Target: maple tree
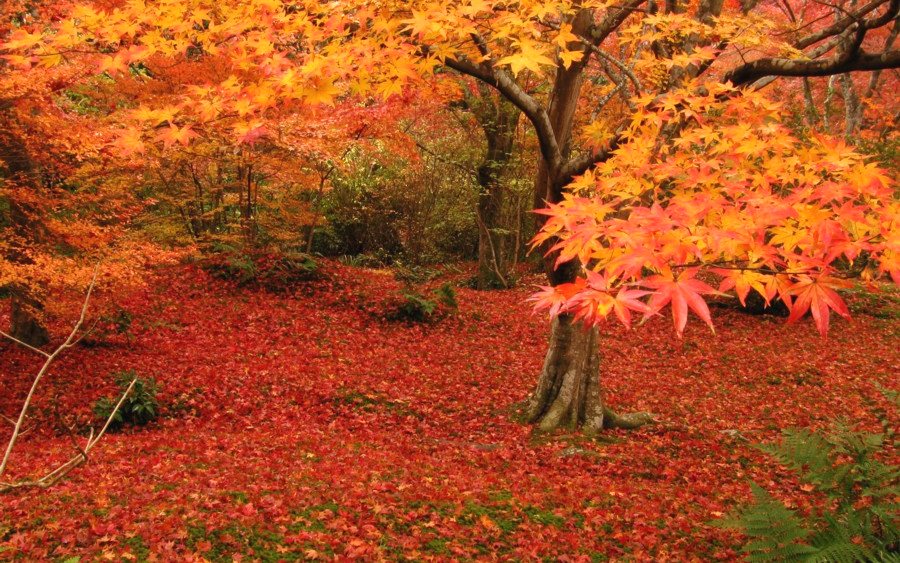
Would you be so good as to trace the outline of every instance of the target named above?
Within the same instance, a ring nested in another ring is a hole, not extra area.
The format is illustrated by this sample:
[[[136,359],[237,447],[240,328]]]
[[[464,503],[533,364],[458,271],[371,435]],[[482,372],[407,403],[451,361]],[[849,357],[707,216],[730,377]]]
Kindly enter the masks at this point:
[[[881,31],[895,27],[898,4],[879,0],[851,10],[832,22],[817,21],[811,26],[781,19],[774,7],[765,3],[702,2],[697,5],[635,1],[618,5],[599,2],[494,4],[487,2],[424,2],[413,6],[407,30],[445,65],[493,86],[522,111],[536,130],[542,159],[535,191],[538,206],[549,203],[551,220],[537,240],[545,256],[551,285],[537,301],[556,315],[550,347],[536,388],[525,408],[525,416],[545,429],[580,424],[590,433],[607,426],[636,426],[649,420],[645,414],[622,417],[605,408],[600,394],[596,331],[580,320],[596,321],[613,311],[628,324],[631,309],[649,314],[671,303],[679,334],[691,309],[708,320],[710,316],[701,295],[714,289],[695,278],[696,266],[714,264],[715,254],[703,254],[729,227],[750,228],[749,223],[723,225],[723,231],[694,232],[692,222],[727,202],[700,189],[681,195],[679,185],[696,187],[717,177],[690,179],[693,169],[702,174],[719,164],[703,152],[717,149],[712,126],[702,127],[709,114],[747,107],[742,92],[762,87],[778,76],[818,76],[897,67],[900,55]],[[892,271],[896,205],[886,177],[860,161],[850,176],[862,175],[852,193],[820,193],[805,201],[816,218],[798,218],[804,228],[812,224],[813,240],[786,244],[791,260],[832,262],[840,253],[852,261],[863,251],[884,251],[879,269]],[[820,330],[827,328],[829,308],[847,314],[833,290],[842,283],[829,276],[826,264],[815,275],[780,285],[777,276],[750,277],[758,258],[750,251],[721,288],[736,287],[743,298],[748,287],[770,285],[764,296],[796,294],[793,320],[811,308]],[[785,156],[763,153],[767,142],[787,143],[789,156],[808,150],[785,137],[772,136],[738,148],[734,154],[752,155],[761,169],[772,171],[784,165]],[[836,208],[821,207],[835,197],[869,228],[856,239],[838,227],[845,216]],[[722,170],[725,185],[756,181],[750,170]],[[845,178],[802,177],[807,185],[826,190]],[[547,77],[546,96],[533,95],[521,84]],[[841,148],[821,151],[813,159],[853,158]],[[633,225],[646,246],[624,240]],[[645,267],[653,272],[640,289],[633,287]],[[832,238],[854,238],[835,254]],[[634,186],[618,193],[609,176]],[[573,184],[589,193],[587,197],[568,196]],[[682,231],[669,218],[685,212]],[[751,225],[758,234],[766,231],[766,222]],[[772,131],[770,122],[755,122],[762,131]],[[865,209],[853,203],[857,197],[873,205]],[[806,189],[787,180],[782,189]],[[598,270],[580,277],[583,266]],[[784,39],[775,41],[767,36],[778,32]],[[708,138],[693,136],[698,129]]]

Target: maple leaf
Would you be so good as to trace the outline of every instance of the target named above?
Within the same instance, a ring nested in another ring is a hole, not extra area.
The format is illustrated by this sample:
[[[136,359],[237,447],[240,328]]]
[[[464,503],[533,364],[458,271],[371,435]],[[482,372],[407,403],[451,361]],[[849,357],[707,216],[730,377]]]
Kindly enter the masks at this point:
[[[584,282],[575,284],[575,288],[566,288],[565,293],[577,292],[567,300],[567,308],[575,311],[576,319],[583,319],[592,324],[597,324],[613,312],[626,328],[631,328],[631,310],[647,314],[653,313],[650,307],[639,299],[652,293],[644,290],[630,289],[626,287],[612,287],[610,279],[598,272],[588,271]]]
[[[39,45],[43,38],[42,34],[38,32],[34,33],[30,33],[23,29],[18,29],[9,35],[7,41],[0,44],[0,48],[12,51],[19,50],[27,50]]]
[[[564,68],[568,69],[572,64],[574,62],[580,61],[584,56],[584,52],[579,50],[575,50],[561,49],[558,54],[560,61]]]
[[[302,93],[305,102],[312,105],[321,104],[333,105],[335,96],[340,93],[340,90],[334,86],[333,82],[325,78],[317,78],[312,81],[311,87],[303,88]]]
[[[233,130],[237,143],[251,145],[251,146],[259,139],[267,135],[268,132],[264,124],[260,121],[256,121],[252,122],[240,123],[234,125]]]
[[[101,73],[106,72],[113,76],[121,72],[127,72],[128,68],[128,57],[123,53],[120,52],[113,55],[107,55],[100,60],[97,71]]]
[[[119,134],[113,145],[118,148],[121,156],[128,156],[136,153],[143,154],[145,151],[145,147],[140,132],[133,129],[128,129]]]
[[[39,59],[34,56],[26,56],[15,54],[6,54],[0,55],[0,59],[4,59],[7,61],[7,65],[11,68],[16,68],[24,70],[32,69],[33,64]]]
[[[788,323],[795,322],[804,316],[806,312],[810,311],[820,334],[826,337],[829,327],[830,313],[831,309],[846,319],[851,319],[848,308],[835,290],[852,287],[852,282],[826,275],[813,276],[809,275],[798,275],[796,281],[787,288],[786,294],[796,296],[792,305]]]
[[[715,268],[710,271],[724,277],[718,289],[719,292],[724,292],[734,288],[741,304],[746,307],[746,298],[751,290],[755,290],[762,296],[767,296],[766,283],[771,276],[762,274],[755,270],[750,268],[744,269],[729,269]]]
[[[714,288],[694,277],[700,268],[687,268],[676,278],[669,269],[665,269],[659,274],[641,281],[641,284],[654,289],[648,306],[651,311],[656,312],[671,302],[674,325],[678,336],[682,336],[687,320],[688,309],[692,311],[700,317],[710,328],[715,333],[709,309],[702,295],[707,294],[719,294]]]
[[[170,122],[169,126],[161,128],[159,133],[157,134],[156,139],[163,142],[166,149],[170,148],[173,144],[178,143],[184,146],[188,146],[192,138],[200,136],[191,129],[190,124],[180,128],[176,125]]]
[[[539,286],[540,291],[531,296],[526,300],[535,302],[534,311],[547,310],[552,318],[566,311],[568,307],[568,301],[584,287],[585,283],[585,278],[579,278],[573,283],[560,284],[556,286]]]
[[[554,61],[545,54],[543,48],[535,42],[527,40],[523,40],[517,43],[520,51],[499,59],[498,64],[503,65],[509,65],[514,75],[518,76],[518,74],[524,70],[529,70],[538,75],[542,75],[543,71],[542,66],[554,66]]]

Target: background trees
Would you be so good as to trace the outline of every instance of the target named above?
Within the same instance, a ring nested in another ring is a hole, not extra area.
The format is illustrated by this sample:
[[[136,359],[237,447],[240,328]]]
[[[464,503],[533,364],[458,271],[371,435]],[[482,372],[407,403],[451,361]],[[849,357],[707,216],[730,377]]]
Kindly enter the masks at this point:
[[[129,220],[142,208],[126,181],[131,171],[130,162],[113,159],[108,145],[114,136],[107,118],[115,98],[108,98],[108,80],[92,78],[79,61],[26,74],[19,72],[9,63],[17,59],[9,54],[0,68],[0,227],[3,236],[0,245],[0,288],[10,297],[10,334],[33,346],[44,345],[48,340],[45,314],[77,313],[78,305],[59,298],[69,293],[83,294],[97,260],[106,261],[106,273],[97,285],[100,295],[115,282],[126,287],[140,282],[141,274],[136,267],[156,252],[127,231]],[[30,3],[4,3],[0,29],[9,38],[32,26],[38,14],[52,19],[67,9],[63,2],[39,9]],[[51,303],[46,299],[50,294],[58,297]]]

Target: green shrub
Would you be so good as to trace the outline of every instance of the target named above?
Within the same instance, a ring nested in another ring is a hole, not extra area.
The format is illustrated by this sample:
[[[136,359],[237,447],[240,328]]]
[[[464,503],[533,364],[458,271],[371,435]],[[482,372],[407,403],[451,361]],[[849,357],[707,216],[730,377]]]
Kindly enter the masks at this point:
[[[882,410],[875,410],[884,430],[879,433],[857,431],[845,421],[838,421],[827,434],[800,429],[785,430],[781,442],[758,447],[798,474],[801,481],[827,500],[822,506],[808,515],[802,515],[787,508],[758,485],[752,484],[754,503],[737,510],[718,524],[722,526],[739,529],[747,536],[748,542],[743,548],[747,561],[755,563],[900,563],[900,467],[890,461],[898,444],[897,415],[900,411],[900,393],[886,391],[895,412],[891,415]]]
[[[435,296],[440,304],[450,312],[458,312],[458,303],[456,297],[456,292],[450,282],[445,282],[440,288],[434,291]]]
[[[240,286],[249,285],[259,286],[272,291],[285,290],[298,283],[318,280],[326,277],[318,262],[308,254],[297,252],[267,251],[257,249],[241,250],[228,246],[219,246],[203,259],[202,267],[214,277],[233,282]]]
[[[134,387],[124,400],[110,423],[109,430],[115,431],[126,425],[140,426],[148,423],[157,417],[159,404],[157,398],[158,386],[154,378],[145,378],[137,377],[133,369],[115,374],[116,383],[120,390],[115,398],[103,397],[94,404],[93,411],[102,424],[109,418],[122,395],[131,383],[135,381]]]
[[[251,255],[238,249],[225,245],[218,245],[201,261],[201,266],[214,277],[225,280],[234,282],[239,285],[243,285],[255,281],[259,273],[255,261]]]
[[[401,293],[401,299],[387,312],[386,319],[394,321],[423,322],[434,322],[458,311],[458,305],[455,291],[448,281],[440,288],[433,291],[431,297],[409,289],[404,289]]]

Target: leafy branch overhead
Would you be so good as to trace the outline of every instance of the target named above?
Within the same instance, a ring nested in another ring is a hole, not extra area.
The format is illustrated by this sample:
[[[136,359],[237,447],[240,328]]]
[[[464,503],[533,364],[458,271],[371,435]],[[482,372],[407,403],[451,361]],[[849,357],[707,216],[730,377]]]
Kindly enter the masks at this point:
[[[900,284],[900,205],[895,197],[895,183],[885,172],[843,143],[822,137],[800,140],[780,121],[781,109],[755,92],[738,93],[726,86],[708,85],[706,96],[669,93],[638,113],[626,129],[628,139],[610,159],[575,180],[562,201],[538,212],[548,217],[533,244],[553,243],[549,250],[558,252],[557,266],[572,259],[581,263],[587,275],[579,281],[544,288],[535,298],[537,308],[571,313],[597,323],[614,310],[626,326],[629,321],[623,310],[652,315],[671,304],[677,334],[682,334],[690,310],[712,327],[712,320],[704,297],[733,289],[743,304],[752,291],[769,303],[779,299],[791,309],[790,323],[810,311],[821,334],[826,334],[832,312],[847,318],[850,313],[837,291],[851,286],[843,273],[847,264],[860,263],[863,280],[887,277]],[[661,148],[658,141],[670,123],[682,123],[678,138]],[[695,278],[702,271],[719,284],[717,288]],[[625,298],[638,290],[650,297],[645,301]]]

